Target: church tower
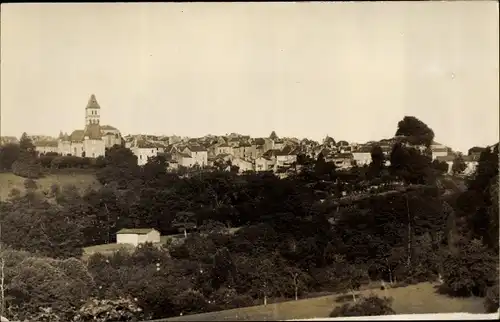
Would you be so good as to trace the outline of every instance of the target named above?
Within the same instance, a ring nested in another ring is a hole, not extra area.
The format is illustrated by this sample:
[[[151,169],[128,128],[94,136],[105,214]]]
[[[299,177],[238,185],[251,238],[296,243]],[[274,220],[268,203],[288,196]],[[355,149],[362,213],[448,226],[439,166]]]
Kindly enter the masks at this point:
[[[85,126],[87,126],[91,124],[99,124],[100,122],[100,107],[98,103],[94,94],[92,94],[90,98],[86,107],[85,118]]]

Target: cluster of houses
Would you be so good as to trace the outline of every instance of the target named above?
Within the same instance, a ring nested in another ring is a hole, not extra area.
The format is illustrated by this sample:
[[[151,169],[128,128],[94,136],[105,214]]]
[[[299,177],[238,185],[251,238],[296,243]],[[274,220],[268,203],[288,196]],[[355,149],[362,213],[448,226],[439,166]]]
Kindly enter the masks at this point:
[[[171,169],[182,167],[190,168],[195,166],[206,167],[219,167],[225,169],[237,167],[239,172],[252,171],[276,171],[289,168],[296,163],[299,153],[315,158],[322,153],[326,161],[333,161],[338,167],[348,168],[357,162],[361,164],[371,163],[370,150],[358,150],[344,141],[340,141],[337,145],[330,137],[322,144],[305,139],[301,141],[294,138],[254,138],[233,133],[225,136],[206,136],[202,138],[193,139],[185,138],[175,139],[146,136],[131,136],[125,138],[125,146],[130,149],[137,156],[139,165],[145,164],[149,158],[160,154],[165,156]]]
[[[106,149],[118,144],[129,148],[137,157],[138,166],[146,164],[149,158],[159,155],[165,156],[171,169],[182,167],[189,168],[197,166],[202,167],[217,167],[225,169],[239,168],[239,172],[252,171],[264,171],[285,172],[295,164],[300,154],[314,158],[322,154],[327,162],[333,162],[339,169],[347,169],[355,165],[362,166],[371,163],[371,149],[374,144],[379,145],[385,155],[389,154],[397,138],[358,144],[335,140],[328,136],[320,143],[309,139],[285,138],[278,138],[274,131],[269,137],[257,138],[233,133],[222,136],[207,135],[201,138],[185,138],[173,136],[131,135],[123,137],[118,129],[110,125],[102,125],[100,121],[100,105],[92,93],[85,108],[85,125],[83,129],[78,129],[69,134],[60,132],[58,139],[48,137],[38,136],[31,137],[39,154],[54,153],[61,155],[71,155],[94,158],[105,155]],[[431,147],[432,159],[448,163],[450,173],[455,154],[451,149],[434,141]],[[465,173],[472,173],[476,168],[480,151],[464,157],[467,168]],[[2,137],[2,144],[18,141],[13,137]]]
[[[217,136],[209,135],[199,138],[162,137],[138,135],[125,137],[125,146],[131,149],[138,158],[139,165],[145,165],[149,157],[163,155],[167,159],[170,168],[175,169],[182,167],[190,168],[195,166],[206,167],[221,167],[225,169],[237,167],[239,172],[252,171],[264,171],[285,172],[296,164],[299,154],[316,159],[321,153],[327,162],[332,162],[340,169],[348,169],[355,165],[363,166],[371,163],[371,150],[374,145],[380,146],[385,156],[389,155],[398,138],[387,139],[379,141],[371,141],[364,144],[351,143],[344,141],[336,141],[328,136],[320,143],[309,139],[281,138],[274,136],[259,138],[252,138],[248,136],[233,133],[225,136]],[[431,146],[432,158],[440,161],[453,162],[455,154],[451,149],[434,141]],[[464,157],[467,167],[467,172],[473,171],[477,165],[477,155]]]

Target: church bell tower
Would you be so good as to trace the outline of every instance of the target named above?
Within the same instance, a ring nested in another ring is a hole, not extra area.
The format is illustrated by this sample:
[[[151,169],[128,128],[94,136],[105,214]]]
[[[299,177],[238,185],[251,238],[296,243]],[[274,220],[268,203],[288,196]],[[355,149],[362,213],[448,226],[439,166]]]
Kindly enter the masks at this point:
[[[99,124],[100,122],[100,107],[98,103],[94,94],[92,94],[90,98],[86,107],[85,118],[85,126],[87,126],[91,124]]]

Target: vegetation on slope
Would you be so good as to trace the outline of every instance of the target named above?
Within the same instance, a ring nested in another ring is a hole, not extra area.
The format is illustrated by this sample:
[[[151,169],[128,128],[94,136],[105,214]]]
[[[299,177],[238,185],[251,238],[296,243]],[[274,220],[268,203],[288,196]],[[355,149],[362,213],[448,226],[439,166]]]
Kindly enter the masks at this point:
[[[411,137],[410,144],[396,144],[390,156],[391,166],[386,168],[374,148],[374,162],[368,167],[355,167],[349,171],[340,171],[320,156],[315,161],[301,155],[302,171],[282,180],[269,173],[250,173],[239,176],[233,173],[214,171],[199,171],[181,176],[165,172],[165,159],[153,158],[143,167],[138,167],[134,155],[127,149],[116,147],[109,150],[96,174],[102,187],[81,193],[74,187],[53,187],[46,196],[36,189],[38,182],[26,181],[26,194],[11,194],[10,200],[0,203],[2,227],[2,257],[6,266],[4,284],[5,295],[2,299],[9,316],[34,321],[100,318],[101,322],[121,316],[125,319],[145,319],[169,317],[262,304],[277,298],[299,299],[316,292],[342,292],[352,296],[363,284],[378,281],[415,283],[443,278],[442,290],[453,295],[491,295],[499,269],[492,264],[498,261],[498,197],[498,182],[490,178],[498,178],[498,148],[483,151],[476,175],[467,182],[468,190],[444,197],[435,185],[439,171],[431,162],[425,149],[432,136],[420,120],[413,118],[400,123],[398,134]],[[159,248],[147,244],[131,252],[120,251],[110,256],[96,254],[83,261],[79,259],[83,247],[114,243],[117,230],[132,227],[154,227],[164,235],[186,230],[190,232],[182,243]],[[387,193],[379,193],[394,182],[401,182],[416,188]],[[337,201],[345,194],[361,193],[366,196],[341,205]],[[367,193],[375,184],[379,187],[378,193]],[[242,227],[233,234],[227,233],[231,227]]]

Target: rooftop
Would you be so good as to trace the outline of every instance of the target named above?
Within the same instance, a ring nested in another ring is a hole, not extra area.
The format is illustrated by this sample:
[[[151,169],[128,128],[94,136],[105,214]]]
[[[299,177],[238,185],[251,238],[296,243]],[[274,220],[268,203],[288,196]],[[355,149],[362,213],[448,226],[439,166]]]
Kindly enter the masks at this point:
[[[117,234],[137,234],[141,235],[146,234],[155,229],[151,228],[130,228],[128,229],[122,229],[117,232]]]
[[[93,109],[100,109],[100,107],[98,103],[94,94],[92,94],[88,102],[86,109],[92,108]]]

